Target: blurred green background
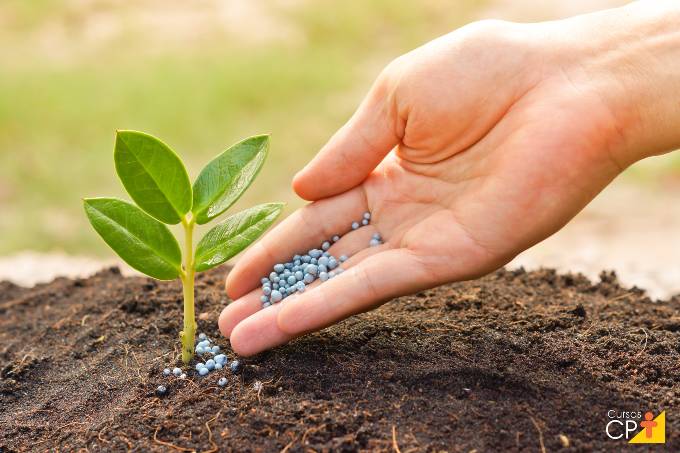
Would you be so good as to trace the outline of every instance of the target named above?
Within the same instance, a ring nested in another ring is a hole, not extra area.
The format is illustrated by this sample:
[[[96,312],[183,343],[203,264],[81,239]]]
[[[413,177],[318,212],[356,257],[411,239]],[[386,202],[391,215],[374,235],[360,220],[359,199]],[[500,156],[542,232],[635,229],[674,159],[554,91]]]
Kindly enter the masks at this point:
[[[268,132],[272,134],[272,151],[261,175],[236,208],[257,202],[279,200],[289,202],[288,211],[303,204],[290,190],[290,179],[351,113],[381,68],[396,56],[476,18],[491,1],[300,0],[274,1],[240,0],[158,1],[2,0],[0,10],[0,255],[26,249],[110,256],[105,244],[91,231],[82,212],[81,196],[125,195],[113,171],[112,153],[115,128],[140,129],[162,138],[183,157],[193,177],[210,158],[245,135]],[[628,177],[640,183],[654,183],[666,175],[678,175],[678,158],[667,158],[633,169]]]

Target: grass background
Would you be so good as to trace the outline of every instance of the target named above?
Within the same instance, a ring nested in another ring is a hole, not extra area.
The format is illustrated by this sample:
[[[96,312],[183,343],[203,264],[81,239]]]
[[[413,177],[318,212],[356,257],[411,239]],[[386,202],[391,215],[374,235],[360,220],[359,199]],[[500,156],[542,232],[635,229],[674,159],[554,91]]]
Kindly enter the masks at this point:
[[[81,196],[125,195],[114,173],[112,155],[114,132],[117,128],[142,130],[162,138],[181,155],[194,178],[203,164],[228,145],[249,134],[272,133],[272,153],[261,174],[236,208],[259,202],[279,200],[289,202],[288,212],[302,204],[290,190],[289,180],[349,116],[381,68],[394,57],[476,18],[489,2],[475,1],[315,0],[262,1],[250,0],[184,2],[176,0],[105,1],[3,0],[0,9],[0,256],[24,249],[110,255],[104,243],[90,229],[81,210]],[[680,173],[680,158],[671,156],[631,168],[628,176],[634,183],[653,184]]]

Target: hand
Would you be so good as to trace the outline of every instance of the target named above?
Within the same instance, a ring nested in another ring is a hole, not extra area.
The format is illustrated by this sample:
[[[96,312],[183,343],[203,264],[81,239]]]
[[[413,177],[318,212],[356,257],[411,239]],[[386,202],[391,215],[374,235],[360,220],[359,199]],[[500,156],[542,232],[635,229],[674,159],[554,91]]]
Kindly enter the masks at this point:
[[[243,256],[227,278],[227,293],[235,300],[221,313],[219,327],[237,353],[248,356],[372,308],[394,297],[453,281],[479,277],[507,263],[518,253],[556,232],[627,166],[647,153],[660,152],[675,143],[676,136],[653,131],[645,121],[645,75],[630,74],[621,62],[637,60],[643,62],[652,57],[636,47],[639,55],[619,54],[616,46],[624,37],[597,39],[603,27],[618,28],[620,18],[609,13],[544,24],[523,25],[492,21],[473,24],[438,39],[395,60],[383,72],[353,117],[294,179],[294,188],[301,197],[314,201],[287,218]],[[261,310],[259,279],[269,274],[273,265],[318,246],[335,234],[344,235],[330,250],[334,256],[349,255],[344,274]],[[351,231],[349,225],[366,211],[373,213],[370,226]],[[368,248],[373,232],[380,232],[386,243]]]

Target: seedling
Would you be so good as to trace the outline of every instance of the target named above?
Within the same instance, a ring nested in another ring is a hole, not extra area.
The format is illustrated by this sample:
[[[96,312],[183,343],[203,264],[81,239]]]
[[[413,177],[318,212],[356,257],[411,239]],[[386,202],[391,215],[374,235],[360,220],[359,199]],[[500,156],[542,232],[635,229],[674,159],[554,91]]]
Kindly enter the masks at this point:
[[[194,284],[195,274],[220,265],[240,252],[264,233],[281,213],[284,203],[262,204],[231,215],[207,232],[194,249],[193,238],[194,227],[214,220],[234,204],[250,185],[263,165],[269,146],[269,135],[253,136],[235,144],[216,157],[202,170],[192,186],[183,163],[176,153],[159,139],[145,133],[133,131],[117,131],[114,158],[116,171],[124,187],[136,204],[115,198],[84,198],[85,212],[91,224],[108,245],[130,266],[155,279],[166,280],[180,279],[183,285],[184,307],[183,329],[180,333],[183,363],[188,363],[193,356],[196,327],[194,305]],[[184,255],[179,244],[166,225],[181,224],[184,231]]]

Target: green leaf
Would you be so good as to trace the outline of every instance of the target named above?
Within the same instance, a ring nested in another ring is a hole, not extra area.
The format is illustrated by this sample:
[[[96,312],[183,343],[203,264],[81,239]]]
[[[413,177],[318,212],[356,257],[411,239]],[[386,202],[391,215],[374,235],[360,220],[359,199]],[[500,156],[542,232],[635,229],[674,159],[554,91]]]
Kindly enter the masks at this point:
[[[257,175],[263,164],[269,148],[269,135],[259,135],[247,138],[233,145],[215,158],[201,171],[193,186],[193,207],[192,211],[198,224],[204,224],[226,211],[243,193],[250,185]]]
[[[84,207],[87,217],[94,228],[109,246],[126,262],[132,267],[145,274],[160,280],[171,280],[178,277],[181,271],[181,253],[180,248],[175,238],[166,226],[150,216],[133,204],[114,198],[90,198],[84,200]]]
[[[284,203],[267,203],[250,208],[230,216],[210,230],[201,240],[197,246],[195,257],[195,268],[197,272],[204,271],[223,263],[240,252],[253,242],[267,230],[283,210]]]
[[[117,131],[114,153],[114,158],[116,170],[125,188],[135,202],[146,212],[157,219],[168,224],[176,224],[180,222],[183,215],[190,211],[192,206],[192,190],[187,172],[180,158],[165,144],[153,136],[138,131]]]

